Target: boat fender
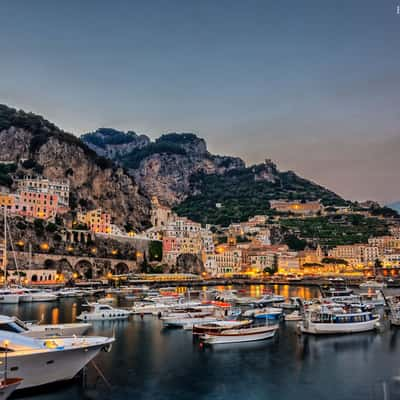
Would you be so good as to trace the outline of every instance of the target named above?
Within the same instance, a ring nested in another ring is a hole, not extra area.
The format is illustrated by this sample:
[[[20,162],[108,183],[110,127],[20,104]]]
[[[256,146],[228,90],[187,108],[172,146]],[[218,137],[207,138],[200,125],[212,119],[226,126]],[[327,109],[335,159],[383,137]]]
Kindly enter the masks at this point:
[[[112,343],[110,343],[108,344],[104,346],[103,345],[102,351],[107,352],[105,353],[109,353],[111,351],[112,347]]]

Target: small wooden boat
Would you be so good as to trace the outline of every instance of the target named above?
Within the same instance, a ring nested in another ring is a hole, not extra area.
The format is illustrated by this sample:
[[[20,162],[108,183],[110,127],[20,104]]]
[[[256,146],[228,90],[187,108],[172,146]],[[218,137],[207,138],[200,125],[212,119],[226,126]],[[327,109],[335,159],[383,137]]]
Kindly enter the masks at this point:
[[[211,333],[205,334],[201,336],[201,340],[209,344],[221,344],[236,343],[256,341],[263,340],[270,338],[274,336],[278,328],[277,326],[261,326],[257,327],[238,329],[233,329],[225,330],[221,332],[217,333]]]
[[[4,400],[10,397],[12,393],[16,390],[21,383],[23,379],[19,378],[6,378],[0,381],[0,399]]]
[[[222,321],[217,321],[209,323],[202,324],[198,324],[194,325],[192,331],[194,335],[200,335],[210,333],[218,333],[230,329],[235,329],[246,327],[252,324],[253,320],[220,320]]]

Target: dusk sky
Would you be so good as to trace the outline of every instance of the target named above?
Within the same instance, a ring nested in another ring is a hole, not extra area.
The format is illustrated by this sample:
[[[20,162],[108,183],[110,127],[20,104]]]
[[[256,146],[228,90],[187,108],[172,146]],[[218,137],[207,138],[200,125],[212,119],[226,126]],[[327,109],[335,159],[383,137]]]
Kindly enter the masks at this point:
[[[271,0],[254,1],[214,0],[106,1],[2,0],[0,6],[0,103],[41,114],[64,129],[78,135],[102,126],[145,133],[154,138],[165,132],[194,132],[206,139],[211,152],[242,157],[249,163],[261,162],[266,158],[272,158],[282,170],[290,169],[335,191],[347,198],[357,200],[373,199],[385,202],[400,200],[400,17],[396,12],[398,2],[390,0],[281,1]]]

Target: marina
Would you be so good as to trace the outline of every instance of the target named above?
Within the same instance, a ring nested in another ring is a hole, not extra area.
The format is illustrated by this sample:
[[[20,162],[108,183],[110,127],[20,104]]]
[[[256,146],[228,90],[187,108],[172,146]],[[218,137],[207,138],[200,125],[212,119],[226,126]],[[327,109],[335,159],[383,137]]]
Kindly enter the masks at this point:
[[[346,398],[345,391],[341,392],[340,382],[346,382],[346,388],[354,391],[351,399],[383,399],[383,383],[388,397],[400,394],[400,387],[396,376],[400,373],[396,351],[400,345],[398,328],[391,327],[382,307],[379,312],[384,329],[347,335],[317,335],[299,334],[298,318],[289,319],[293,309],[285,310],[288,320],[259,322],[252,326],[251,321],[228,319],[224,322],[202,311],[204,315],[199,317],[183,316],[185,309],[178,310],[173,314],[177,319],[181,313],[181,325],[187,329],[166,329],[163,319],[151,314],[130,315],[129,319],[92,321],[87,338],[103,337],[115,340],[109,353],[102,352],[96,353],[95,364],[90,364],[71,381],[32,389],[18,390],[12,397],[27,399],[61,400],[71,398],[121,399],[130,396],[140,399],[168,399],[172,397],[179,399],[239,399],[244,398],[291,399],[295,394],[304,398],[315,396],[322,399]],[[1,305],[1,314],[18,316],[22,320],[42,320],[42,324],[61,324],[74,323],[79,315],[87,309],[85,299],[65,297],[54,303],[48,302]],[[320,296],[318,289],[305,287],[275,286],[274,293],[287,299],[294,297],[310,301]],[[264,286],[246,286],[242,297],[263,297]],[[122,295],[112,295],[117,309],[129,310],[133,304]],[[340,385],[335,393],[327,392],[325,387],[328,383]],[[389,298],[397,294],[397,290],[386,289]],[[369,367],[370,362],[382,366],[376,370]],[[32,385],[29,381],[20,384],[19,389]],[[63,347],[68,348],[68,339],[57,339],[63,341]],[[256,386],[249,392],[249,385],[255,382]],[[181,298],[186,289],[180,287]],[[203,318],[204,324],[194,320]],[[360,359],[366,359],[369,363],[361,363]],[[356,368],[358,372],[352,375],[351,371]],[[196,301],[191,294],[191,304]],[[300,311],[294,311],[296,317]]]

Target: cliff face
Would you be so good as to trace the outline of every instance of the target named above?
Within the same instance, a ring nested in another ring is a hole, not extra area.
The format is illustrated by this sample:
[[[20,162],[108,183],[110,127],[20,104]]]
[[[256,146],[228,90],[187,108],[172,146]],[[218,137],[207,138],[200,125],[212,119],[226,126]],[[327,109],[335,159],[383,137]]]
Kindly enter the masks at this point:
[[[109,128],[100,128],[95,131],[81,136],[82,141],[88,145],[88,147],[95,151],[98,155],[113,159],[126,155],[137,149],[140,149],[146,146],[150,143],[150,139],[145,135],[138,135],[132,131],[124,132]]]
[[[170,206],[178,204],[193,193],[190,182],[192,176],[199,173],[212,174],[223,174],[230,170],[244,167],[244,162],[239,158],[214,155],[208,152],[205,140],[193,134],[187,133],[180,134],[172,133],[161,136],[153,142],[149,142],[141,147],[137,147],[129,153],[121,154],[114,150],[114,160],[125,167],[138,183],[144,192],[149,196],[157,196],[162,203]],[[93,137],[84,134],[81,139],[89,145],[93,145]]]
[[[19,164],[16,174],[39,172],[47,178],[60,180],[68,178],[70,184],[72,205],[87,204],[92,208],[97,207],[102,207],[111,213],[116,224],[123,225],[128,222],[138,229],[148,224],[149,218],[149,200],[139,192],[139,188],[132,177],[124,173],[121,167],[117,167],[107,160],[100,158],[77,138],[62,131],[41,117],[12,109],[5,106],[0,106],[0,161],[12,161]]]

